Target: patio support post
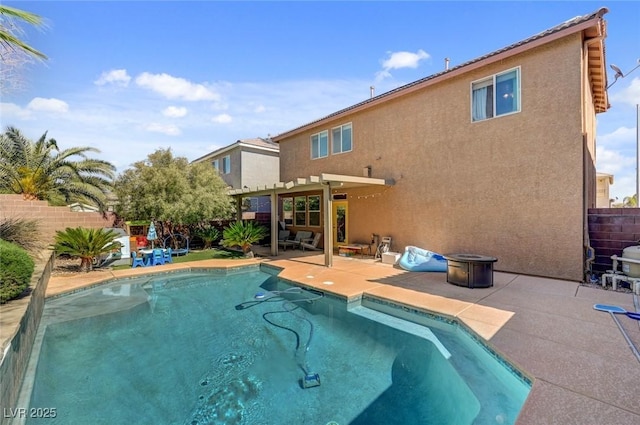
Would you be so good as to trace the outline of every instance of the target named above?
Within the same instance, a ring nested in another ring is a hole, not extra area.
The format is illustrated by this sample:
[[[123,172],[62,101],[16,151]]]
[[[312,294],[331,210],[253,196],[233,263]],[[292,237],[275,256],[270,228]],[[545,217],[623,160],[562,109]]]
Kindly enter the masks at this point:
[[[323,185],[324,215],[324,244],[325,262],[325,266],[332,267],[333,249],[333,214],[332,209],[331,186],[329,182]]]
[[[236,197],[236,220],[238,221],[242,220],[242,199],[243,199],[242,195],[240,195]]]
[[[271,255],[277,256],[278,252],[278,235],[279,231],[278,218],[278,197],[275,190],[270,193],[271,211]]]

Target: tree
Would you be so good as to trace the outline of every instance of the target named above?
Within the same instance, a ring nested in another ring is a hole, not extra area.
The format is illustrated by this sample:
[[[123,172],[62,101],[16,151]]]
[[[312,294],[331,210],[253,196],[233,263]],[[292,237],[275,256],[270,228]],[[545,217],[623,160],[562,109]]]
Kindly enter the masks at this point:
[[[0,5],[0,60],[3,64],[0,67],[0,91],[6,93],[10,87],[18,87],[20,79],[17,72],[20,68],[34,59],[41,60],[47,59],[46,55],[30,46],[19,38],[23,35],[23,31],[16,21],[22,21],[37,27],[43,27],[43,21],[41,17],[32,13],[2,5]]]
[[[106,196],[112,188],[112,182],[115,175],[115,167],[108,162],[87,157],[88,152],[100,153],[99,149],[88,147],[75,147],[60,151],[55,140],[47,137],[47,132],[35,142],[28,139],[15,127],[7,127],[6,132],[0,136],[0,193],[11,193],[22,194],[26,200],[47,200],[52,205],[65,205],[75,202],[88,203],[96,206],[102,211],[106,211]],[[73,159],[79,156],[79,160]]]
[[[93,268],[93,259],[102,254],[107,253],[120,248],[120,243],[114,240],[121,235],[112,230],[98,229],[90,229],[78,227],[76,228],[66,228],[65,231],[57,231],[54,244],[52,248],[58,255],[65,254],[74,257],[79,257],[81,260],[80,269],[89,273]]]
[[[623,207],[636,207],[638,206],[637,199],[637,195],[635,194],[632,196],[623,198]]]
[[[227,193],[227,186],[210,163],[189,164],[187,158],[173,156],[170,149],[159,149],[148,156],[146,160],[137,162],[118,177],[115,184],[115,192],[120,202],[116,211],[123,220],[149,220],[153,219],[161,224],[159,231],[163,234],[167,231],[172,234],[175,225],[193,225],[214,220],[230,218],[234,211],[232,199]]]
[[[236,221],[223,230],[223,235],[222,246],[229,247],[240,246],[245,256],[249,253],[253,244],[261,240],[268,234],[268,230],[263,226],[256,224],[251,221]]]

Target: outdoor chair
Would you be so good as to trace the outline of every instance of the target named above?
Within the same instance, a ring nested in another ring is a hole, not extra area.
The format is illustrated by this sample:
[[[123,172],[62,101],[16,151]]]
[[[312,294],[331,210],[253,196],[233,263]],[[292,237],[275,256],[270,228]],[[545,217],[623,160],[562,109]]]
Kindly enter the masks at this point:
[[[296,247],[300,247],[300,243],[305,242],[305,239],[312,240],[313,232],[309,231],[298,231],[295,236],[295,238],[291,241],[294,245]]]
[[[167,263],[172,263],[172,248],[166,248],[164,251],[163,255],[164,257],[164,262]]]
[[[278,246],[283,248],[285,252],[287,247],[294,247],[295,245],[293,241],[289,239],[290,234],[290,230],[280,230],[278,233]]]
[[[321,239],[322,235],[322,233],[316,233],[316,234],[311,242],[312,243],[306,242],[309,240],[303,240],[300,244],[301,247],[304,252],[305,248],[311,250],[321,250],[323,249],[317,247]]]
[[[153,251],[151,259],[151,265],[155,266],[156,265],[164,265],[165,263],[164,254],[162,250],[157,248],[152,250]]]
[[[138,266],[145,267],[149,264],[144,261],[144,257],[140,256],[141,257],[137,256],[137,255],[135,251],[131,251],[132,264],[132,268],[134,268]]]

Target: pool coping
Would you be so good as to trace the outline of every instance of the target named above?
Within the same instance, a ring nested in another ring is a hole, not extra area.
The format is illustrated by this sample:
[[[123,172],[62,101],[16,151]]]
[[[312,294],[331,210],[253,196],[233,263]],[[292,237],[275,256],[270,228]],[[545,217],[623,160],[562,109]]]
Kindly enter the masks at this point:
[[[640,422],[640,399],[630,396],[628,390],[640,381],[640,369],[626,342],[609,316],[592,310],[593,304],[600,303],[619,305],[631,311],[635,310],[633,294],[596,289],[573,282],[495,271],[495,288],[483,289],[469,289],[448,285],[442,274],[405,272],[393,266],[370,260],[357,260],[335,256],[333,268],[323,267],[323,255],[308,255],[303,258],[279,257],[249,260],[215,260],[179,265],[182,269],[238,266],[245,264],[262,264],[265,270],[279,271],[279,276],[303,285],[317,285],[318,289],[357,298],[356,293],[379,296],[445,314],[454,313],[467,326],[485,328],[492,346],[534,379],[531,391],[516,423],[522,425],[545,423],[610,423],[635,425]],[[509,310],[514,315],[500,318],[501,324],[493,328],[487,325],[487,317]],[[636,345],[640,344],[640,329],[635,323],[623,323]],[[107,275],[113,277],[129,274],[148,274],[149,270],[130,269]],[[53,276],[52,292],[58,291],[54,282],[66,277]],[[67,283],[67,287],[88,284],[77,281]],[[332,280],[332,285],[322,284]]]

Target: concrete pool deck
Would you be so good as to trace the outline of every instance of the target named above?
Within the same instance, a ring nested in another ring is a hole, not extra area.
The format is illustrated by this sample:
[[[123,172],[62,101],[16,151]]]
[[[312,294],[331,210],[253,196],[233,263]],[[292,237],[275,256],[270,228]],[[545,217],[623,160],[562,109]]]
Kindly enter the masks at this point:
[[[366,294],[456,318],[487,340],[492,346],[534,379],[533,387],[516,424],[600,424],[635,425],[640,423],[640,365],[609,313],[593,310],[595,303],[616,305],[635,312],[633,294],[590,287],[573,282],[499,272],[494,272],[494,287],[469,289],[448,284],[444,273],[411,273],[390,265],[369,259],[334,257],[332,268],[324,267],[324,254],[290,250],[278,256],[251,260],[211,260],[114,271],[96,271],[88,274],[51,277],[47,289],[47,297],[72,291],[110,279],[154,272],[195,268],[233,267],[260,262],[282,270],[279,277],[343,297],[354,299]],[[640,346],[640,322],[618,315],[619,320],[636,347]]]

